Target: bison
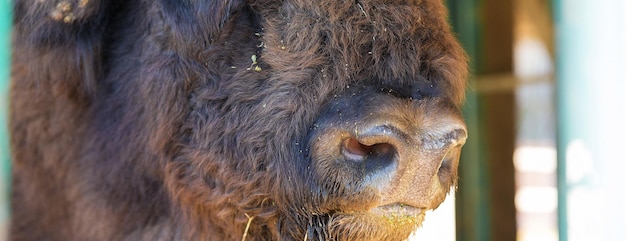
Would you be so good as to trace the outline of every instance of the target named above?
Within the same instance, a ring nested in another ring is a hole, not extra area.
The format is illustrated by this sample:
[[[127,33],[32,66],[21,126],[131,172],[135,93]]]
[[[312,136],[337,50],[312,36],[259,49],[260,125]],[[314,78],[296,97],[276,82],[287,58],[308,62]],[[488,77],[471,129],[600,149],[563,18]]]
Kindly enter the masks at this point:
[[[123,240],[404,240],[422,223],[425,211],[436,208],[456,184],[459,155],[467,133],[460,111],[463,100],[467,70],[466,56],[450,30],[442,0],[128,0],[17,0],[14,4],[13,56],[10,110],[11,145],[13,158],[12,219],[9,238],[14,241]]]

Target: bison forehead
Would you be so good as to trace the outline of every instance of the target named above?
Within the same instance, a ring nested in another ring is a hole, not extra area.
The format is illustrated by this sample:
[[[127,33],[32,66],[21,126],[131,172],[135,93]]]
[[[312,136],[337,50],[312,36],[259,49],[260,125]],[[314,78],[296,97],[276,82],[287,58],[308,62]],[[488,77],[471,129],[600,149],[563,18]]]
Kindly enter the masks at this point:
[[[410,62],[417,65],[419,58],[416,49],[419,39],[415,31],[420,24],[420,16],[418,8],[406,6],[400,6],[375,9],[368,8],[369,15],[361,3],[348,3],[332,2],[334,6],[328,6],[329,11],[322,11],[319,6],[304,6],[290,7],[291,3],[286,2],[277,15],[268,16],[264,25],[266,44],[270,51],[277,51],[277,57],[283,58],[304,53],[318,57],[320,59],[307,59],[303,66],[309,66],[313,64],[325,63],[337,66],[338,72],[354,73],[358,70],[383,62],[385,57]],[[289,67],[303,67],[282,60]],[[403,19],[395,19],[399,15],[403,15]]]
[[[463,55],[450,34],[445,19],[445,13],[440,1],[403,1],[382,3],[377,1],[286,1],[274,9],[268,11],[266,5],[254,7],[262,16],[263,37],[262,38],[264,61],[278,73],[296,73],[303,70],[308,72],[301,75],[309,78],[314,72],[318,77],[332,79],[332,82],[345,86],[352,81],[375,80],[390,80],[409,82],[416,80],[418,75],[432,81],[441,83],[442,87],[460,86],[465,76],[464,62]],[[459,103],[461,99],[458,89],[447,93],[452,100]]]

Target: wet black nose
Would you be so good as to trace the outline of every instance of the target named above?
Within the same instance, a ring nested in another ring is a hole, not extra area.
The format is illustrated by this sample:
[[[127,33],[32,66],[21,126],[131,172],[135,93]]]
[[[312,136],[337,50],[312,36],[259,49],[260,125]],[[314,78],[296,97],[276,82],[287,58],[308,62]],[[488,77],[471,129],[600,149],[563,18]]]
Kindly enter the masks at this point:
[[[368,95],[356,93],[336,100],[324,111],[307,138],[310,164],[305,163],[300,170],[318,185],[318,190],[331,196],[339,196],[349,199],[364,192],[378,193],[373,195],[378,196],[376,203],[380,204],[401,203],[419,207],[429,206],[426,200],[432,197],[433,190],[447,190],[456,183],[458,162],[461,148],[467,136],[466,128],[459,110],[444,99],[433,98],[418,100],[413,100],[383,93],[376,93]]]

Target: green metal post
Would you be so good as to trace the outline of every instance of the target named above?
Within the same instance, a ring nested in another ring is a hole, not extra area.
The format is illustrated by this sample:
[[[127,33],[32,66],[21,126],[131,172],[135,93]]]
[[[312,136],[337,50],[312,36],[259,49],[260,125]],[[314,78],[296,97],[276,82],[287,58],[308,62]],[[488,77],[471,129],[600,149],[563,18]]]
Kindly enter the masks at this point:
[[[9,199],[10,163],[7,124],[8,90],[10,74],[10,36],[12,19],[11,14],[11,0],[0,0],[0,227],[1,229],[8,220],[9,214]]]
[[[556,32],[558,128],[558,176],[559,198],[559,228],[561,241],[596,240],[611,241],[626,240],[626,164],[626,16],[626,5],[623,0],[554,0]]]
[[[469,138],[463,149],[460,165],[459,176],[460,174],[459,187],[456,195],[457,229],[457,241],[483,241],[490,240],[491,228],[491,215],[488,203],[490,203],[488,166],[483,135],[484,133],[480,118],[484,115],[480,97],[473,89],[466,92],[466,101],[464,109],[464,114],[468,128]],[[480,0],[447,0],[450,13],[450,20],[465,50],[470,58],[471,71],[473,74],[478,67],[479,52],[481,52],[479,43],[480,35],[479,8]],[[471,77],[470,82],[475,80]]]

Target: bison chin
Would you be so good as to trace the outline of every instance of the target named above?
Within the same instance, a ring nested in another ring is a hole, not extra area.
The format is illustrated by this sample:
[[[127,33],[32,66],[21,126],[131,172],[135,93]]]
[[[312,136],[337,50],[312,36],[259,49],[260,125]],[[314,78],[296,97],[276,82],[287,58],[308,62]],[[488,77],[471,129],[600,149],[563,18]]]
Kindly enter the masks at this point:
[[[392,240],[404,240],[417,228],[424,218],[424,213],[421,209],[420,211],[407,215],[392,215],[394,214],[381,215],[369,213],[345,214],[335,214],[330,216],[326,225],[318,226],[312,225],[308,227],[306,236],[313,236],[310,240],[362,240],[369,241]],[[317,234],[320,237],[315,237]],[[327,228],[327,230],[322,229]]]

